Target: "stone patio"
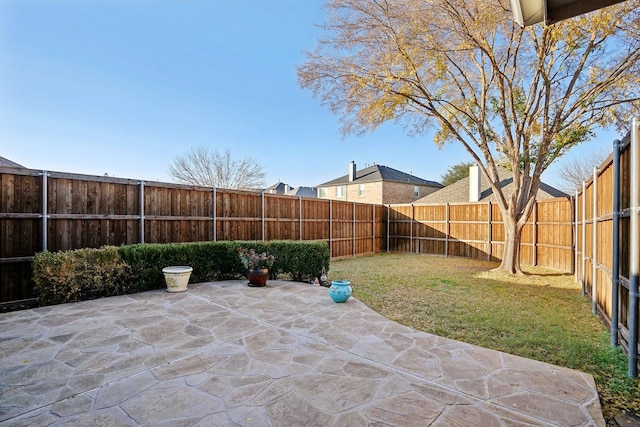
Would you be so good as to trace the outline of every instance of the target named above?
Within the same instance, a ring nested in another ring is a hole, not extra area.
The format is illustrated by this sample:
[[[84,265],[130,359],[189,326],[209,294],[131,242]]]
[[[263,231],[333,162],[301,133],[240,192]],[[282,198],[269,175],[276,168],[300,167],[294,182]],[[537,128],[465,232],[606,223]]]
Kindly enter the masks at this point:
[[[384,318],[353,298],[343,304],[333,303],[325,288],[299,283],[271,280],[266,288],[248,288],[245,280],[192,284],[184,294],[158,291],[0,314],[0,424],[14,426],[67,426],[90,425],[119,426],[464,426],[605,426],[594,381],[591,375],[423,333]]]

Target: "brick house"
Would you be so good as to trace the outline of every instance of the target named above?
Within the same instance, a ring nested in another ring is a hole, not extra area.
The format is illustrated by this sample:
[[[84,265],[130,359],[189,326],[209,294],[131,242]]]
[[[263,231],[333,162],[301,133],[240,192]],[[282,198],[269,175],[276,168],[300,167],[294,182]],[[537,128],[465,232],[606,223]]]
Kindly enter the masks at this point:
[[[317,188],[319,198],[367,203],[387,204],[400,203],[410,203],[443,187],[440,183],[423,179],[383,165],[373,165],[358,171],[354,162],[349,163],[348,174],[336,179],[321,184]]]

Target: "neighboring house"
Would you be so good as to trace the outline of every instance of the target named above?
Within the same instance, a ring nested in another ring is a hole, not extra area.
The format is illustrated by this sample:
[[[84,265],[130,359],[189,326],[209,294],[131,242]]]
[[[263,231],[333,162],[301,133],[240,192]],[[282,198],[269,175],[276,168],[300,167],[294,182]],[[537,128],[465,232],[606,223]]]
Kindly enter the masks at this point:
[[[23,168],[25,167],[8,159],[1,156],[0,157],[0,166],[10,167],[19,168]]]
[[[358,171],[356,169],[356,165],[352,160],[348,169],[348,174],[318,186],[318,198],[369,203],[387,204],[398,203],[410,203],[443,187],[440,183],[423,179],[383,165],[374,165]]]
[[[315,187],[306,187],[302,186],[300,187],[294,188],[284,194],[299,197],[313,198],[317,198],[317,188]]]
[[[469,176],[445,187],[414,202],[414,204],[434,204],[457,203],[482,202],[496,201],[493,191],[489,183],[479,170],[478,166],[471,166]],[[562,197],[569,197],[567,194],[545,183],[541,183],[536,198],[537,200],[544,199]],[[502,167],[497,167],[499,180],[505,194],[511,194],[513,186],[513,179],[511,171]]]
[[[314,187],[299,187],[295,188],[287,184],[280,182],[277,183],[261,191],[261,192],[272,194],[281,194],[285,195],[315,198],[317,197],[317,189]]]
[[[287,184],[280,182],[279,182],[268,187],[263,190],[264,193],[277,194],[287,194],[291,189],[292,191],[292,187]]]

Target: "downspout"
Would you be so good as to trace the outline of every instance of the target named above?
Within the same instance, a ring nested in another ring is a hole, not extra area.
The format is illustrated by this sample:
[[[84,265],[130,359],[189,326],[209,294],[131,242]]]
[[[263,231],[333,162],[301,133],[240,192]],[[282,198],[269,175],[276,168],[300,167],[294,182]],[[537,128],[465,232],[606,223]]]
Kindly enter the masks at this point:
[[[611,346],[615,347],[619,345],[618,337],[619,329],[619,286],[620,282],[619,273],[619,233],[620,211],[620,153],[621,143],[617,139],[613,141],[613,164],[614,184],[613,201],[612,248],[612,270],[611,274],[612,288],[612,303],[611,326]]]
[[[630,238],[629,285],[629,316],[628,320],[629,328],[628,355],[628,376],[635,379],[637,375],[638,318],[638,278],[640,263],[639,232],[639,194],[638,181],[640,177],[638,169],[639,165],[638,156],[638,142],[639,122],[638,118],[633,118],[631,130],[630,163]]]

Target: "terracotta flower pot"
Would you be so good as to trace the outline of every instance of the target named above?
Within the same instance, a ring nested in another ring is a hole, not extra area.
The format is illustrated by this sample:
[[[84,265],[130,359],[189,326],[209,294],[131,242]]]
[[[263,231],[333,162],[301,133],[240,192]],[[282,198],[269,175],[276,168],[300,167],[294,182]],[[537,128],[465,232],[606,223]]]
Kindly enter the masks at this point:
[[[256,270],[247,270],[247,277],[249,281],[248,286],[254,287],[258,287],[265,286],[267,281],[268,275],[268,269],[264,269]]]

